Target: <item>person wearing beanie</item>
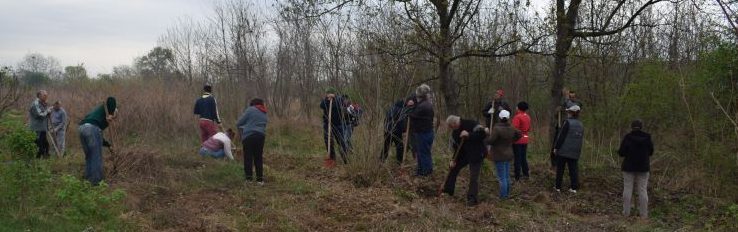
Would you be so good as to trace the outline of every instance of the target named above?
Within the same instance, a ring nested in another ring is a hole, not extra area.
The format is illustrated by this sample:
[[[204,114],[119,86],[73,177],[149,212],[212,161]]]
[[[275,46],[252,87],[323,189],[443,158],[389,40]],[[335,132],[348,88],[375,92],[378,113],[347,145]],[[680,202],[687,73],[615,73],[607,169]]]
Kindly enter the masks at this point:
[[[348,163],[347,155],[348,149],[344,134],[346,125],[345,117],[343,117],[345,109],[342,97],[336,95],[337,90],[329,86],[320,104],[320,107],[323,111],[323,132],[324,142],[328,151],[329,155],[324,164],[326,167],[331,168],[335,166],[335,161],[336,157],[335,150],[335,146],[338,145],[340,154],[344,164]],[[330,121],[329,118],[329,112],[330,114]]]
[[[495,123],[499,122],[499,117],[495,117],[503,110],[505,110],[511,113],[511,109],[508,103],[504,98],[505,93],[502,89],[498,89],[495,93],[494,97],[487,104],[483,110],[483,115],[486,119],[486,126],[491,129]]]
[[[529,133],[531,129],[531,120],[527,112],[529,107],[527,102],[522,101],[517,104],[517,111],[512,121],[512,126],[516,129],[521,132],[522,137],[516,141],[513,145],[514,161],[514,177],[517,182],[521,176],[521,171],[523,177],[528,178],[529,176],[529,169],[527,159],[527,145],[529,142]]]
[[[556,173],[555,190],[559,193],[562,185],[563,173],[566,166],[569,168],[570,184],[569,192],[576,193],[578,189],[578,159],[580,159],[584,136],[584,127],[581,121],[578,119],[580,111],[580,107],[578,105],[574,105],[566,109],[569,118],[564,123],[555,141],[555,145],[552,152],[555,156],[556,162]]]
[[[263,174],[263,150],[265,142],[266,129],[268,121],[267,110],[263,99],[255,98],[250,101],[249,105],[240,118],[237,123],[237,126],[242,139],[244,158],[244,169],[246,181],[254,181],[253,173],[254,167],[256,170],[256,178],[257,184],[262,185],[264,181]]]
[[[415,100],[408,100],[406,103],[407,106],[412,108],[409,114],[413,143],[412,147],[414,152],[417,156],[417,165],[416,176],[430,176],[433,171],[433,163],[431,150],[434,139],[434,132],[433,127],[434,113],[433,106],[430,100],[431,87],[425,84],[421,84],[415,91],[417,103]]]
[[[102,133],[117,117],[117,113],[118,109],[115,97],[108,97],[105,102],[93,108],[91,112],[87,114],[79,124],[78,131],[80,135],[81,144],[85,155],[85,169],[84,178],[89,181],[92,185],[97,185],[104,179],[103,170],[102,147],[108,147],[112,150],[112,144],[102,137]]]
[[[639,216],[644,219],[648,219],[648,196],[647,189],[650,170],[650,157],[654,152],[654,146],[650,134],[643,131],[643,124],[641,120],[636,120],[631,123],[632,131],[624,136],[617,154],[624,158],[622,165],[623,179],[624,184],[623,191],[623,215],[627,217],[630,216],[633,189],[635,186],[638,196],[638,204]]]
[[[499,182],[500,190],[499,195],[501,199],[506,199],[509,197],[510,185],[510,161],[514,158],[512,146],[515,141],[519,140],[522,136],[520,132],[511,126],[509,122],[510,116],[510,112],[502,109],[498,115],[499,120],[490,131],[490,136],[485,140],[486,144],[491,145],[491,159],[495,164],[497,177]]]
[[[220,119],[217,106],[217,102],[215,98],[212,94],[212,86],[206,84],[203,88],[203,95],[197,99],[194,108],[194,114],[198,115],[199,118],[198,125],[200,129],[200,136],[201,142],[203,142],[211,137],[218,132],[218,127],[221,123],[221,119]]]

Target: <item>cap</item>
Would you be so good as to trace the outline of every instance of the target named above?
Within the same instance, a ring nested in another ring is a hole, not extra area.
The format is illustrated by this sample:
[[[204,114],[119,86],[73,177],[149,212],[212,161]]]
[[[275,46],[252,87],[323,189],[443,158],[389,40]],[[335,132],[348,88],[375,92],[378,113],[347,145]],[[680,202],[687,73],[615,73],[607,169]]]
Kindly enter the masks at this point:
[[[578,112],[582,109],[577,105],[574,105],[566,109],[566,111],[577,112]]]
[[[499,117],[501,119],[509,119],[510,117],[510,112],[506,110],[502,110],[501,112],[500,110]]]

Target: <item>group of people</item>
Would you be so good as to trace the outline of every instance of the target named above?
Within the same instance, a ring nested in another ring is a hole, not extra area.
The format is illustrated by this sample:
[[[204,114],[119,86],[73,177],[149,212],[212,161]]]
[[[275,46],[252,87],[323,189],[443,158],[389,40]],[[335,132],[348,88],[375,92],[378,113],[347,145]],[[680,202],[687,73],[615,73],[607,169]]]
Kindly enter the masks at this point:
[[[113,148],[111,144],[103,138],[102,133],[116,117],[117,107],[116,99],[112,97],[108,97],[105,101],[93,108],[78,124],[78,130],[81,144],[85,157],[85,167],[84,178],[94,185],[98,185],[103,179],[103,171],[102,146]],[[36,93],[36,98],[31,104],[29,108],[29,128],[36,133],[37,157],[46,159],[50,157],[49,141],[46,137],[51,137],[51,142],[58,156],[63,156],[65,153],[65,137],[67,126],[69,121],[67,113],[61,105],[61,101],[56,101],[51,108],[48,105],[48,91],[41,90]]]
[[[515,180],[528,179],[530,174],[527,158],[527,145],[530,141],[531,118],[528,114],[529,104],[524,101],[518,102],[514,116],[502,90],[498,90],[483,110],[483,116],[487,119],[484,125],[475,120],[454,115],[449,115],[445,121],[451,132],[453,158],[449,164],[449,172],[441,191],[445,195],[454,195],[457,176],[464,167],[469,166],[470,178],[466,204],[472,206],[478,204],[479,181],[481,168],[485,157],[494,163],[500,187],[499,196],[503,200],[510,196],[510,162],[513,161]],[[435,116],[430,86],[423,84],[416,88],[413,95],[394,102],[386,113],[384,143],[380,160],[385,161],[389,156],[390,148],[394,143],[397,163],[403,165],[408,147],[416,161],[415,175],[420,177],[433,175],[433,164],[431,150],[435,137],[433,124]],[[634,186],[639,194],[638,207],[641,217],[648,217],[648,202],[647,189],[650,167],[649,158],[654,151],[650,135],[642,130],[643,122],[636,120],[631,123],[632,131],[624,137],[618,152],[624,159],[622,167],[624,185],[623,190],[623,215],[630,215],[632,195]],[[576,193],[579,187],[578,176],[578,161],[581,155],[584,138],[584,125],[579,119],[582,105],[571,91],[565,97],[562,106],[568,117],[558,122],[552,150],[552,165],[556,167],[555,192],[561,192],[564,171],[568,166],[570,179],[569,192]],[[348,163],[352,131],[358,124],[362,111],[359,105],[351,102],[347,95],[338,95],[335,89],[328,88],[320,104],[323,114],[323,139],[328,152],[324,165],[330,169],[336,165],[336,145],[344,164]],[[103,180],[102,147],[108,147],[112,150],[112,146],[101,134],[117,117],[118,105],[114,97],[107,97],[104,102],[94,107],[79,123],[78,131],[85,156],[85,179],[96,185]],[[263,164],[263,154],[268,120],[267,108],[263,99],[253,98],[235,124],[243,146],[245,179],[263,185],[264,181]],[[194,112],[198,117],[201,146],[198,154],[207,157],[234,159],[232,140],[238,135],[232,130],[223,128],[216,101],[210,85],[204,85],[202,96],[195,101]],[[55,102],[51,108],[47,106],[48,92],[41,90],[29,108],[30,128],[37,134],[38,158],[47,158],[49,151],[47,133],[51,132],[54,142],[63,155],[64,137],[68,119],[60,101]]]
[[[255,180],[258,185],[264,185],[263,162],[263,151],[266,135],[266,129],[268,121],[267,108],[263,99],[259,98],[255,98],[250,100],[246,108],[239,118],[235,126],[237,127],[243,148],[244,162],[244,169],[245,179],[250,182]],[[203,89],[203,95],[196,100],[193,113],[199,117],[198,123],[200,130],[201,147],[199,151],[200,155],[205,157],[222,158],[226,157],[230,160],[234,160],[232,139],[235,139],[236,133],[231,129],[223,130],[222,122],[219,113],[216,100],[212,93],[212,86],[206,84]],[[257,174],[254,179],[254,169]]]

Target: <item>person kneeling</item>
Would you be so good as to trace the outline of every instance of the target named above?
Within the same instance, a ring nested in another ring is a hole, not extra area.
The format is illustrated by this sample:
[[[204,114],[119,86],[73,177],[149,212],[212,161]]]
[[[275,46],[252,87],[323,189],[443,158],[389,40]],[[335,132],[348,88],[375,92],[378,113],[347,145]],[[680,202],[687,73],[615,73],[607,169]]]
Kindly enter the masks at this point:
[[[199,153],[202,156],[209,156],[215,158],[222,158],[225,156],[232,160],[234,159],[231,148],[232,146],[231,141],[235,134],[232,129],[228,129],[226,133],[218,132],[212,136],[203,143]]]
[[[470,175],[469,188],[467,194],[467,205],[472,206],[478,204],[479,177],[485,149],[484,140],[486,133],[484,127],[475,121],[462,119],[458,116],[450,115],[446,121],[449,128],[452,129],[453,149],[458,153],[450,165],[450,170],[442,192],[450,195],[454,194],[456,179],[461,169],[468,165],[470,166]]]

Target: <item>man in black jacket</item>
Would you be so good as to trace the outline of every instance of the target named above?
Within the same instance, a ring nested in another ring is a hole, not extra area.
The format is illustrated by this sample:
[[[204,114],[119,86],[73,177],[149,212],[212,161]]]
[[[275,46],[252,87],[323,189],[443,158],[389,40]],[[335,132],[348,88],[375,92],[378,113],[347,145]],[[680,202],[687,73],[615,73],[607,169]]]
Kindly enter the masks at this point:
[[[209,85],[205,85],[203,88],[203,95],[197,99],[194,108],[194,114],[198,115],[199,119],[199,123],[201,143],[205,141],[214,135],[218,132],[218,128],[221,123],[215,98],[212,94],[212,87]]]
[[[345,131],[344,127],[345,127],[344,107],[343,98],[336,95],[336,90],[333,88],[328,88],[324,97],[320,104],[320,106],[323,111],[323,122],[324,140],[329,154],[329,158],[325,160],[325,166],[330,168],[335,166],[335,145],[339,145],[339,152],[345,165],[348,161],[347,156],[348,149],[344,135]],[[332,138],[329,138],[329,130]],[[329,118],[329,113],[330,115],[330,121]]]
[[[382,152],[381,159],[384,163],[388,156],[390,146],[394,143],[396,147],[396,159],[398,164],[402,163],[404,152],[404,146],[403,135],[405,132],[407,124],[407,108],[406,108],[403,100],[399,100],[393,104],[386,114],[384,136],[384,146]]]
[[[620,156],[624,158],[622,165],[623,178],[624,182],[623,195],[623,215],[627,217],[630,213],[633,189],[634,185],[636,186],[638,195],[638,206],[640,217],[644,219],[648,217],[648,200],[647,189],[650,167],[650,157],[654,151],[654,147],[650,134],[642,131],[643,124],[641,120],[636,120],[631,123],[632,131],[625,136],[622,141],[618,152]]]
[[[454,152],[458,151],[450,165],[451,169],[444,184],[443,193],[450,195],[454,194],[456,179],[461,169],[468,165],[470,166],[470,175],[469,188],[467,194],[467,205],[472,206],[478,204],[479,177],[485,149],[484,140],[486,133],[484,127],[480,125],[477,121],[462,119],[456,115],[452,115],[447,118],[446,122],[449,128],[453,129],[452,134]]]

